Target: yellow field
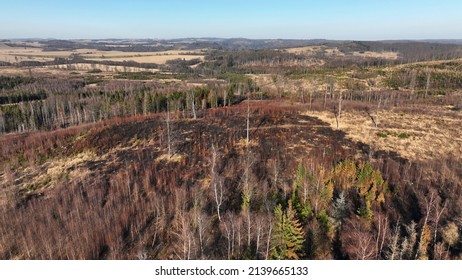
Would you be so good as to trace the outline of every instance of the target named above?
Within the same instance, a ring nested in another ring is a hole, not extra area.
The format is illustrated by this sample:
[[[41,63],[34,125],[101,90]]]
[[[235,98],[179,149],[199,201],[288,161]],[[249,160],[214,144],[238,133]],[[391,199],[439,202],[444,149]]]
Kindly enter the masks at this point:
[[[285,49],[287,52],[297,54],[310,55],[314,55],[317,53],[322,52],[328,56],[347,56],[337,48],[322,46],[308,46],[310,47],[305,47],[291,48]],[[353,52],[352,56],[359,57],[376,58],[391,59],[393,60],[398,58],[398,52],[377,52],[367,51],[365,52]]]
[[[43,62],[52,60],[55,58],[51,58],[44,56],[39,55],[43,49],[37,48],[32,48],[25,45],[25,47],[10,47],[3,43],[0,43],[0,61],[3,61],[13,63],[24,61],[36,61]]]
[[[444,115],[437,112],[450,112],[449,108],[441,107],[436,107],[424,114],[396,112],[383,110],[379,111],[379,120],[378,127],[375,127],[366,112],[355,111],[342,113],[339,123],[339,129],[345,132],[349,138],[355,141],[360,141],[369,145],[375,150],[395,151],[403,157],[416,161],[421,160],[432,159],[440,157],[455,156],[462,154],[462,140],[459,128],[462,127],[462,112],[456,112]],[[328,123],[334,128],[336,128],[336,123],[334,114],[329,112],[307,112],[306,115],[315,116]]]
[[[204,56],[201,50],[182,51],[177,50],[158,52],[132,52],[110,51],[101,51],[93,49],[78,49],[71,51],[44,51],[40,48],[31,48],[30,45],[23,45],[26,47],[10,47],[3,43],[0,43],[0,61],[4,61],[12,63],[24,61],[38,61],[42,62],[51,61],[57,58],[67,58],[78,55],[88,60],[103,61],[116,61],[120,62],[125,61],[134,61],[140,63],[148,63],[165,64],[168,60],[181,59],[189,60],[196,59],[204,60]]]
[[[156,72],[160,70],[156,69],[151,69],[139,67],[115,66],[99,64],[95,62],[113,61],[119,62],[128,61],[134,61],[138,63],[147,63],[164,64],[168,61],[178,59],[190,60],[195,59],[204,60],[205,55],[203,50],[177,50],[154,52],[133,52],[111,51],[101,51],[94,49],[78,49],[70,51],[45,51],[41,48],[41,44],[37,42],[14,42],[21,47],[10,47],[4,43],[0,43],[0,61],[12,63],[18,63],[25,61],[45,62],[52,61],[56,58],[71,58],[76,55],[80,56],[89,61],[96,61],[93,63],[75,63],[63,65],[37,66],[24,68],[11,66],[12,67],[1,67],[2,74],[21,75],[29,75],[31,70],[34,73],[59,74],[69,75],[78,72],[86,72],[92,70],[98,69],[108,74],[118,72],[138,72],[143,71]]]
[[[203,60],[205,55],[192,55],[188,54],[180,53],[175,54],[174,52],[166,52],[164,53],[146,53],[138,54],[131,56],[126,55],[117,57],[110,57],[102,59],[100,58],[94,60],[101,60],[120,61],[118,62],[127,61],[134,61],[140,63],[148,63],[165,64],[168,60],[183,59],[187,60],[198,59]]]
[[[353,56],[365,57],[372,58],[377,58],[390,59],[394,60],[398,59],[398,53],[396,52],[372,52],[369,51],[365,52],[353,52]]]

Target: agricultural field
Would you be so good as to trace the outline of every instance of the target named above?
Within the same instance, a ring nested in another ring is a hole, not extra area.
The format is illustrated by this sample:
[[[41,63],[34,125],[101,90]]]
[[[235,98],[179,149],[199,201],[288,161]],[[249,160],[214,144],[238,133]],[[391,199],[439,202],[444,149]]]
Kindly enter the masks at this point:
[[[43,72],[47,73],[49,68],[58,69],[88,71],[101,68],[106,72],[133,72],[148,71],[152,69],[154,65],[164,65],[170,61],[193,61],[192,65],[201,63],[204,59],[204,50],[199,49],[195,50],[178,50],[141,52],[89,49],[55,50],[46,50],[44,45],[37,42],[32,43],[10,44],[0,43],[0,61],[9,64],[27,65],[32,68],[37,72]],[[149,67],[145,67],[121,66],[127,62],[131,63],[131,65],[142,64],[149,64]],[[8,71],[14,72],[18,69],[3,69],[4,73]],[[85,63],[78,62],[83,59]]]
[[[29,40],[0,42],[0,259],[367,259],[384,260],[407,259],[462,259],[462,131],[462,47],[456,44],[406,41],[400,42],[316,41],[186,39],[182,40]]]

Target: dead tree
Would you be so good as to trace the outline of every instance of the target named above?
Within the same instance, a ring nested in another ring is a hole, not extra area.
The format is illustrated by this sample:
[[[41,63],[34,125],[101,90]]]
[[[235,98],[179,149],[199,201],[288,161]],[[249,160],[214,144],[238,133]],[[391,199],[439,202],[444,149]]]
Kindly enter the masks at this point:
[[[431,191],[430,196],[431,197],[425,198],[424,204],[425,212],[425,216],[423,224],[421,231],[420,238],[418,244],[417,251],[415,255],[415,259],[419,258],[423,259],[427,258],[428,250],[428,244],[429,238],[428,234],[430,230],[428,226],[430,215],[432,212],[434,208],[435,200],[435,193]]]
[[[267,236],[266,247],[265,260],[268,260],[270,248],[271,246],[270,240],[271,241],[273,225],[271,217],[271,215],[268,222],[268,232]]]
[[[216,205],[217,211],[217,215],[220,222],[221,222],[220,209],[221,206],[223,202],[223,184],[222,180],[220,180],[217,170],[217,153],[216,149],[214,145],[212,145],[212,149],[211,170],[211,178],[212,176],[211,183],[214,194],[214,197]]]
[[[386,256],[388,260],[394,260],[399,259],[400,255],[400,246],[399,242],[400,238],[400,235],[399,218],[395,226],[389,242],[388,249]]]
[[[411,76],[410,87],[411,93],[410,97],[411,99],[414,94],[416,85],[416,78],[417,74],[416,70],[412,70],[411,72]]]
[[[427,97],[430,86],[431,78],[431,73],[429,69],[428,68],[427,66],[426,70],[427,80],[426,78],[426,83],[425,98]]]
[[[329,94],[331,97],[332,99],[332,95],[334,91],[335,81],[333,77],[328,77],[327,86],[326,84],[326,89],[324,97],[324,109],[326,108],[327,100],[327,95]]]
[[[375,127],[377,127],[379,122],[379,112],[382,100],[382,96],[380,94],[379,99],[377,106],[376,115]]]
[[[189,95],[190,100],[191,104],[191,110],[193,117],[193,119],[196,119],[197,118],[196,109],[195,99],[195,95],[193,90],[192,89]]]
[[[247,111],[246,128],[246,146],[248,146],[250,141],[250,109],[250,105],[249,92],[247,95]]]
[[[336,120],[337,130],[339,127],[339,121],[341,117],[342,101],[342,91],[339,91],[339,95],[338,110],[336,114]]]
[[[434,245],[436,245],[438,228],[440,220],[442,216],[442,215],[446,209],[448,202],[447,200],[446,200],[441,208],[440,203],[436,203],[435,210],[434,225],[435,223],[434,236]]]
[[[167,134],[167,138],[168,154],[169,159],[172,155],[171,131],[171,127],[170,110],[170,103],[171,102],[167,101],[167,114],[166,118]]]

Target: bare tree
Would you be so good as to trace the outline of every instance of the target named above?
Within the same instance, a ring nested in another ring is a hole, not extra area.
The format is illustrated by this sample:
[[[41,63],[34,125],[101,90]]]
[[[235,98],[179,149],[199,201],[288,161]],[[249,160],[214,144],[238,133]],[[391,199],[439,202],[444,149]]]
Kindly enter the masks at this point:
[[[411,73],[411,79],[410,83],[411,95],[410,97],[411,99],[415,91],[416,84],[416,80],[417,72],[416,70],[412,70]]]
[[[254,163],[254,159],[248,150],[245,156],[244,169],[244,173],[242,179],[242,212],[246,218],[248,243],[247,245],[250,246],[251,240],[251,230],[252,226],[250,206],[254,192],[254,182],[252,174],[251,175],[252,170],[251,168]]]
[[[379,259],[382,254],[383,249],[386,238],[388,233],[387,234],[388,224],[388,217],[383,217],[383,215],[379,213],[377,216],[377,225],[376,246],[376,250],[377,254],[376,258]]]
[[[170,103],[171,102],[167,101],[167,114],[166,118],[167,134],[168,155],[169,159],[172,155],[171,130],[170,110]]]
[[[216,149],[214,145],[212,145],[212,149],[211,170],[211,185],[214,193],[214,197],[216,205],[217,211],[217,215],[220,222],[221,222],[220,208],[223,202],[223,183],[221,179],[220,181],[219,175],[217,169],[217,153]]]
[[[434,208],[435,198],[435,194],[434,192],[430,192],[430,197],[425,197],[424,204],[425,217],[424,220],[420,236],[416,254],[415,258],[425,259],[428,257],[427,254],[429,237],[430,229],[428,228],[428,224],[431,212],[432,212]]]
[[[226,107],[227,105],[228,91],[225,89],[223,89],[223,107]]]
[[[382,100],[382,96],[380,94],[379,99],[377,106],[376,114],[375,127],[377,127],[379,122],[379,112]]]
[[[317,81],[313,79],[309,81],[309,110],[313,109],[312,108],[313,94],[316,91],[317,87]]]
[[[437,238],[438,228],[440,220],[442,215],[446,209],[448,203],[447,199],[441,208],[440,203],[436,203],[435,208],[435,212],[434,223],[435,227],[434,232],[434,244],[436,244]]]
[[[201,211],[197,216],[197,228],[199,240],[200,250],[201,257],[202,256],[204,255],[204,234],[208,224],[207,223],[207,219],[206,214]]]
[[[357,220],[349,220],[345,225],[345,227],[341,234],[341,238],[342,244],[346,253],[353,259],[360,260],[366,260],[375,258],[377,255],[376,248],[374,245],[374,241],[371,232],[367,229],[367,225],[364,224],[363,221]]]
[[[391,239],[388,246],[388,251],[386,254],[387,259],[392,260],[398,259],[400,255],[400,245],[399,247],[400,233],[399,220],[398,220],[392,234]]]
[[[191,90],[190,94],[191,108],[193,116],[193,119],[196,119],[197,117],[196,108],[195,99],[195,95],[193,90]]]
[[[332,98],[332,95],[334,91],[335,83],[335,79],[333,77],[329,76],[327,80],[326,89],[324,97],[324,110],[326,107],[327,101],[327,97],[328,93]]]
[[[172,230],[174,235],[178,241],[172,246],[175,254],[178,258],[184,260],[188,260],[191,258],[192,236],[190,221],[190,216],[186,208],[186,191],[183,189],[178,189],[175,194],[175,216],[173,222]]]
[[[427,75],[426,79],[426,83],[425,98],[428,94],[428,92],[430,87],[431,77],[431,73],[428,67],[426,69],[426,75]]]
[[[148,98],[148,94],[146,90],[144,90],[143,97],[143,115],[146,115],[147,114]]]
[[[227,212],[224,216],[224,221],[220,225],[225,234],[225,238],[227,239],[227,253],[228,259],[230,259],[234,256],[235,236],[235,221],[234,223],[235,218],[234,214],[231,212]]]
[[[247,110],[246,127],[246,146],[248,146],[250,142],[250,105],[249,92],[247,95]]]
[[[270,240],[271,242],[272,234],[273,224],[271,216],[270,217],[268,223],[268,232],[267,236],[266,247],[265,260],[267,260],[269,256],[269,252],[271,247]]]
[[[339,91],[339,95],[338,110],[336,113],[336,120],[337,130],[339,127],[339,121],[341,117],[342,101],[342,91]]]

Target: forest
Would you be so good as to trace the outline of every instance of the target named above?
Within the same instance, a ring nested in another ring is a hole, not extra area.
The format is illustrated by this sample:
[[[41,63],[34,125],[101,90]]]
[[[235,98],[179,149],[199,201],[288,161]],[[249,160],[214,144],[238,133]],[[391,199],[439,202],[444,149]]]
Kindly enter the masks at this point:
[[[462,45],[441,42],[385,41],[381,42],[277,40],[271,41],[249,40],[191,40],[177,41],[80,41],[0,42],[0,259],[317,259],[400,260],[427,259],[450,260],[462,258],[462,132]]]

